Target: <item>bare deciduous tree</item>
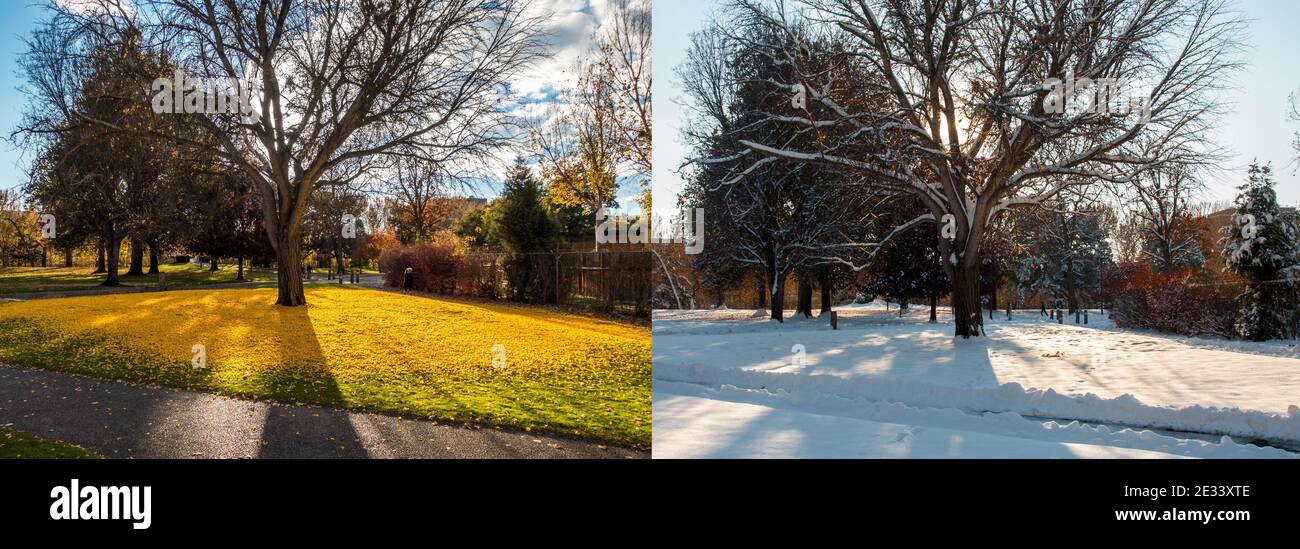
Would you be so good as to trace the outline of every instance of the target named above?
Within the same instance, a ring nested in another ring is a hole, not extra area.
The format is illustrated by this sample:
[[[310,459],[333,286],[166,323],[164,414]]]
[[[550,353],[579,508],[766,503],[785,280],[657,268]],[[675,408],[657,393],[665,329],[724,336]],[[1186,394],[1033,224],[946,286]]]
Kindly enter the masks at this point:
[[[396,162],[392,168],[392,173],[387,182],[388,193],[393,199],[392,215],[395,219],[393,224],[399,229],[398,239],[404,239],[410,237],[421,242],[428,242],[432,233],[441,222],[447,213],[448,206],[444,198],[451,185],[450,175],[440,170],[437,165],[416,159],[406,158]],[[401,233],[403,229],[407,231],[405,235]]]
[[[537,152],[542,175],[551,199],[562,205],[582,207],[589,216],[612,201],[617,189],[617,164],[623,140],[617,121],[619,110],[614,90],[610,85],[607,67],[599,63],[586,63],[578,68],[579,77],[576,87],[568,92],[569,102],[555,107],[549,120],[537,121],[532,130],[532,142]]]
[[[220,160],[245,172],[261,196],[266,231],[277,256],[280,306],[305,304],[300,273],[302,224],[314,188],[347,184],[364,176],[383,156],[400,155],[436,162],[485,158],[512,138],[511,121],[502,104],[510,78],[543,53],[539,16],[529,15],[523,0],[323,0],[308,2],[285,0],[146,0],[131,10],[116,9],[115,0],[94,0],[101,8],[76,10],[99,18],[108,13],[114,24],[99,27],[109,33],[146,35],[154,48],[187,77],[204,82],[227,82],[252,98],[252,112],[188,113],[204,136],[216,142]],[[158,134],[197,147],[205,141],[191,135]],[[95,119],[95,123],[114,128],[111,120]]]
[[[624,142],[621,158],[630,161],[640,173],[650,173],[652,154],[652,99],[651,13],[649,0],[616,0],[612,7],[613,11],[601,40],[601,62],[617,108],[612,115]]]
[[[796,11],[782,3],[736,0],[723,27],[736,30],[730,39],[746,41],[745,27],[761,26],[795,37],[801,28],[814,35],[844,35],[846,47],[829,66],[811,63],[796,39],[752,44],[794,71],[794,78],[769,81],[771,92],[805,97],[805,104],[763,112],[765,121],[797,129],[794,141],[746,139],[743,155],[716,161],[734,162],[736,175],[776,159],[824,164],[860,175],[877,189],[910,195],[925,205],[928,213],[908,222],[948,228],[939,241],[951,282],[956,336],[980,336],[982,325],[979,309],[979,247],[994,217],[1008,208],[1039,205],[1069,187],[1104,182],[1126,184],[1145,171],[1191,158],[1211,147],[1202,141],[1220,108],[1217,100],[1237,60],[1241,22],[1218,0],[1108,0],[1029,2],[986,0],[803,0]],[[1144,86],[1150,114],[1070,107],[1095,92],[1095,87],[1059,97],[1068,108],[1057,112],[1046,105],[1054,80],[1071,77],[1115,79]],[[872,77],[846,81],[839,66],[867,64]],[[889,102],[858,101],[868,94],[884,94]]]
[[[1160,270],[1165,271],[1189,267],[1200,268],[1205,262],[1205,251],[1202,241],[1206,239],[1197,223],[1197,217],[1193,200],[1205,185],[1183,166],[1172,166],[1165,169],[1148,171],[1132,185],[1127,186],[1132,205],[1128,213],[1137,237],[1139,254]]]

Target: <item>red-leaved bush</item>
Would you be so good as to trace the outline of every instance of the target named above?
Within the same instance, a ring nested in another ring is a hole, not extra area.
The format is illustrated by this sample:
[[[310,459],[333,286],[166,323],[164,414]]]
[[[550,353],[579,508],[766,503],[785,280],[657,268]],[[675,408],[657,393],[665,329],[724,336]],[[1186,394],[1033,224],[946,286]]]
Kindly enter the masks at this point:
[[[455,292],[457,271],[463,258],[455,252],[454,244],[439,242],[404,246],[391,247],[383,250],[379,256],[380,269],[385,273],[385,285],[399,288],[403,287],[404,272],[409,266],[413,271],[413,289],[426,292],[447,294]]]
[[[1190,269],[1166,272],[1155,271],[1148,264],[1141,262],[1128,262],[1120,265],[1108,275],[1105,283],[1106,293],[1112,304],[1112,313],[1116,325],[1122,327],[1153,329],[1162,332],[1186,335],[1215,335],[1234,338],[1233,325],[1237,312],[1232,285],[1197,279],[1197,271]]]

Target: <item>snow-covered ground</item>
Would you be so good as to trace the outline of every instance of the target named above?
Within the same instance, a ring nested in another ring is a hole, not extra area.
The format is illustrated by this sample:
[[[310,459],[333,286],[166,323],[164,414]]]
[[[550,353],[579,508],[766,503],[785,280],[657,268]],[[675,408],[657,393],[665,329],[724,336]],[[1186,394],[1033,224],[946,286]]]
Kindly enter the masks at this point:
[[[788,319],[783,325],[766,319],[761,310],[657,311],[654,316],[655,450],[656,457],[735,456],[910,456],[914,457],[1151,456],[1152,452],[1193,457],[1294,457],[1280,450],[1237,444],[1259,438],[1295,448],[1300,446],[1300,351],[1292,342],[1257,343],[1176,337],[1117,329],[1094,310],[1088,325],[1058,324],[1030,311],[1017,311],[1011,322],[1001,313],[986,322],[988,337],[955,340],[944,310],[937,324],[927,324],[928,308],[915,307],[904,318],[878,304],[838,309],[840,330],[832,331],[825,320]],[[912,429],[910,439],[900,430],[925,425],[924,436]]]

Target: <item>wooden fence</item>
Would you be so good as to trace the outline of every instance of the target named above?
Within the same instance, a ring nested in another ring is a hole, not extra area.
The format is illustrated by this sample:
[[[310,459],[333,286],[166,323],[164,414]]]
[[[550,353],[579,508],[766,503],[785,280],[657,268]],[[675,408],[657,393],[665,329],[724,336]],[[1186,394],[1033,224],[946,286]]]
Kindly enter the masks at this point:
[[[518,267],[529,272],[530,287],[524,300],[530,301],[642,316],[648,316],[651,284],[651,253],[647,250],[628,247],[603,246],[599,251],[562,250],[522,254],[521,261],[525,262]],[[456,293],[498,299],[519,298],[510,286],[506,268],[510,255],[503,252],[478,251],[465,254],[457,271]]]

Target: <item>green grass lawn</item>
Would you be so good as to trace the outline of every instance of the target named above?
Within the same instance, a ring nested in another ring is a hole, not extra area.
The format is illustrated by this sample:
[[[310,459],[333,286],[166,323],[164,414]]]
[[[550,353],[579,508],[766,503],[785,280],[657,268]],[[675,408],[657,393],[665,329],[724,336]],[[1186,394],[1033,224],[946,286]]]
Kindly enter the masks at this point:
[[[4,427],[0,427],[0,459],[71,459],[98,458],[102,457],[81,447],[63,442],[46,439]]]
[[[579,316],[547,309],[437,297],[425,298],[348,286],[321,284],[307,287],[308,307],[275,307],[276,288],[237,288],[115,294],[0,303],[0,364],[159,384],[229,395],[373,411],[444,421],[542,431],[644,447],[650,445],[650,330],[646,327]],[[206,368],[193,368],[193,344],[206,346]]]
[[[104,273],[92,274],[92,267],[0,267],[0,295],[31,293],[59,293],[98,289],[105,279]],[[236,263],[220,264],[218,271],[214,272],[205,267],[188,263],[184,264],[164,263],[159,266],[160,271],[166,274],[167,284],[171,287],[178,287],[235,282],[238,271]],[[121,283],[128,286],[156,286],[159,275],[126,276],[124,266],[120,278]],[[246,263],[244,277],[250,281],[274,281],[276,277],[274,271],[262,269],[251,270]]]

